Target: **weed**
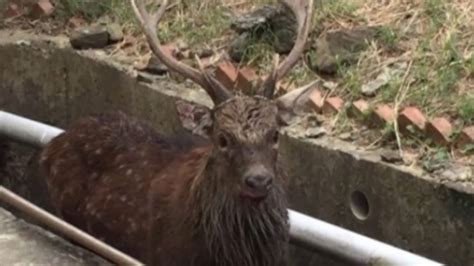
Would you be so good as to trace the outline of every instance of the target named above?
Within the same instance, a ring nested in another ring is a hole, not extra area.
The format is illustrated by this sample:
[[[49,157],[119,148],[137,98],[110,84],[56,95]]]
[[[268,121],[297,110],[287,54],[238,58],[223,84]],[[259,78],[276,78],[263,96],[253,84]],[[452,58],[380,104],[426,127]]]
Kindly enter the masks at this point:
[[[470,94],[463,97],[460,97],[458,105],[458,113],[465,123],[473,123],[474,121],[474,92]]]

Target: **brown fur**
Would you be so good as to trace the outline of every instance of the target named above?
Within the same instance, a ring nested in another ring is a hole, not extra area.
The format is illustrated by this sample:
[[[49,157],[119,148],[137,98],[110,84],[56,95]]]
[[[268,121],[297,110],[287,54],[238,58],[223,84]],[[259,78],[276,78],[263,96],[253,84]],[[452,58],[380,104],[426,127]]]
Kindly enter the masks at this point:
[[[277,109],[273,102],[262,98],[239,96],[230,99],[213,110],[213,125],[209,132],[210,141],[192,136],[178,136],[168,138],[157,133],[149,126],[120,113],[101,115],[81,119],[68,130],[53,140],[42,153],[40,165],[47,181],[50,192],[59,214],[66,220],[123,251],[150,265],[184,266],[189,265],[241,265],[255,266],[286,265],[287,255],[288,229],[287,204],[284,190],[285,178],[277,167],[277,153],[274,138],[277,131],[276,115]],[[245,170],[257,163],[263,165],[275,174],[274,184],[267,198],[258,203],[239,196]],[[224,134],[229,143],[224,150],[216,146]]]

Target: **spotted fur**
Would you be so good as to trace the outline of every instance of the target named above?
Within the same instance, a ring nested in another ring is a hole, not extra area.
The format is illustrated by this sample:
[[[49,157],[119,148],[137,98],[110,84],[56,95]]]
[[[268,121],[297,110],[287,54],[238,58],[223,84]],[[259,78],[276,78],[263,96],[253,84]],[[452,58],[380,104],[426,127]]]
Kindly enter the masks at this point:
[[[230,265],[257,266],[286,265],[287,257],[288,227],[287,204],[285,192],[285,177],[282,170],[277,168],[277,153],[275,139],[278,127],[276,120],[277,108],[272,101],[257,97],[237,96],[223,103],[212,111],[213,123],[208,139],[187,135],[174,136],[170,138],[157,133],[153,128],[120,112],[111,114],[98,115],[81,119],[52,141],[41,154],[40,165],[58,213],[66,220],[117,248],[139,259],[147,264],[177,266],[188,265],[205,266]],[[276,179],[268,197],[259,204],[239,196],[243,172],[256,163],[262,164],[275,174]],[[224,133],[229,142],[225,149],[219,147],[219,140]]]

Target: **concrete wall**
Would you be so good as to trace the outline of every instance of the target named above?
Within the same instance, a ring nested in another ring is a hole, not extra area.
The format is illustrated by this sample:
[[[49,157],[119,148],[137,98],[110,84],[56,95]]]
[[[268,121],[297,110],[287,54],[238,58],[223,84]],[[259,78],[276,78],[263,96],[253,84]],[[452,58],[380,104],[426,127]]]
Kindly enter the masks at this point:
[[[473,195],[459,190],[470,190],[469,184],[451,184],[455,189],[439,184],[429,177],[419,177],[412,173],[380,162],[378,156],[360,151],[344,143],[325,137],[316,140],[300,139],[288,132],[282,143],[281,153],[288,165],[291,180],[290,193],[291,208],[374,238],[451,265],[465,265],[474,262],[474,200]],[[208,99],[197,91],[188,90],[164,81],[152,87],[139,84],[133,76],[122,68],[91,57],[89,53],[80,54],[67,48],[58,49],[54,42],[35,41],[30,45],[25,46],[8,43],[0,44],[0,108],[14,113],[65,128],[72,119],[86,114],[119,109],[149,121],[166,134],[183,130],[178,121],[173,104],[176,96],[208,103]],[[3,183],[45,207],[47,200],[37,196],[42,193],[38,187],[41,181],[34,178],[34,150],[9,143],[11,152],[3,152],[9,163],[0,163],[0,175]],[[300,251],[295,256],[295,265],[336,264],[313,254]],[[359,219],[355,216],[350,207],[351,195],[359,212]],[[29,186],[31,179],[35,179],[37,183],[33,189]],[[25,174],[21,168],[30,168]]]

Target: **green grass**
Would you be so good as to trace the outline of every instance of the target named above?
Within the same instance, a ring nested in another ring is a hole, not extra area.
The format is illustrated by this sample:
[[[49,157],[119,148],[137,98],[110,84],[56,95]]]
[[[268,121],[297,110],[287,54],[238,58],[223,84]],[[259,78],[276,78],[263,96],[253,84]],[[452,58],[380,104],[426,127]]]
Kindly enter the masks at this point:
[[[464,96],[459,99],[459,103],[457,105],[458,113],[465,123],[469,124],[473,124],[474,122],[474,91],[469,94]]]

